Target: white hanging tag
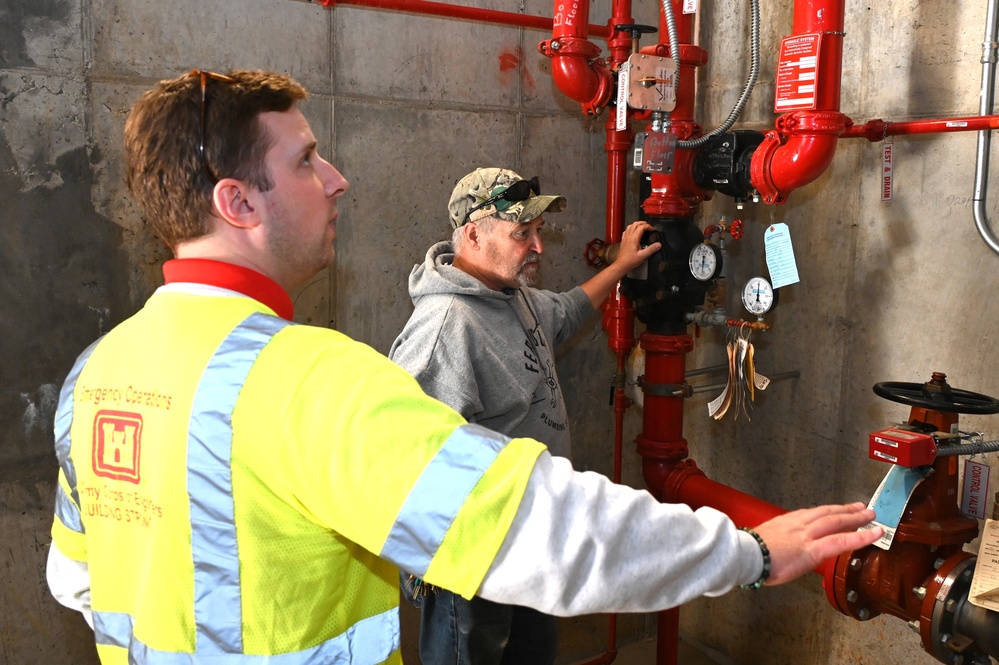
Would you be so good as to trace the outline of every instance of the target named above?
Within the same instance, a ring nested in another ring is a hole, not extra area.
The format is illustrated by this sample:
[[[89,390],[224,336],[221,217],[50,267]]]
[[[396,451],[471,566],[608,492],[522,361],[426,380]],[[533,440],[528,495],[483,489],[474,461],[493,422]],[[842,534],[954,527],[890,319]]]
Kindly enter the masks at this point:
[[[784,223],[770,224],[765,234],[764,242],[765,246],[766,261],[770,274],[773,288],[777,289],[800,281],[797,269],[788,226]]]
[[[772,381],[769,378],[758,372],[754,372],[753,382],[756,388],[762,391],[766,389]]]
[[[893,149],[893,144],[890,137],[886,137],[882,143],[882,159],[881,202],[891,201],[893,196],[893,166],[894,162]]]
[[[714,417],[716,419],[720,419],[724,414],[724,412],[716,416],[728,395],[728,387],[727,384],[722,393],[708,404],[708,413],[710,417]]]
[[[630,64],[626,62],[619,67],[619,73],[616,110],[615,111],[616,131],[622,131],[627,129],[627,105],[630,74]]]
[[[989,485],[990,467],[983,462],[976,462],[969,458],[965,460],[964,469],[961,508],[961,513],[967,517],[982,519],[986,518],[987,493]]]
[[[696,13],[698,6],[698,0],[684,0],[683,7],[683,14],[689,14]]]

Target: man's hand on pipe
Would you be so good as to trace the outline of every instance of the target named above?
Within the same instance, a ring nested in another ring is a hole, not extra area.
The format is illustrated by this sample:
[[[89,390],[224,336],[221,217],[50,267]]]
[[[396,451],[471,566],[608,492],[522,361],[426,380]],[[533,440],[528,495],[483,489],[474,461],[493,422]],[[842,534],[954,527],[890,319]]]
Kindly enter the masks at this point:
[[[866,508],[862,502],[842,505],[827,505],[790,512],[774,518],[754,528],[770,551],[772,566],[766,585],[778,585],[791,581],[812,570],[826,559],[870,545],[879,539],[883,533],[880,527],[857,531],[861,527],[871,522],[875,516],[874,511]]]
[[[638,220],[627,226],[622,235],[619,250],[613,264],[621,269],[623,275],[638,266],[661,248],[661,242],[655,242],[643,248],[640,241],[646,232],[656,230],[649,223],[643,220]]]

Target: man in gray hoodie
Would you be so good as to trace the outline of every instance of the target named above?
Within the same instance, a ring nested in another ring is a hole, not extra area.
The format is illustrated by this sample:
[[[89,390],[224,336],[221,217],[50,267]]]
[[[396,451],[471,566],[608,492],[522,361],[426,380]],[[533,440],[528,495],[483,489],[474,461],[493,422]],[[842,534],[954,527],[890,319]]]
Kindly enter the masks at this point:
[[[621,278],[659,249],[659,242],[642,249],[640,239],[651,226],[637,221],[625,230],[617,260],[594,277],[564,294],[531,288],[537,276],[543,244],[540,234],[546,212],[562,212],[567,204],[561,195],[542,195],[536,178],[527,180],[507,169],[481,168],[459,180],[448,204],[453,240],[431,246],[423,264],[414,267],[408,288],[416,309],[388,355],[416,378],[425,392],[460,412],[466,419],[513,437],[530,437],[544,442],[553,455],[571,458],[568,418],[555,366],[555,351],[589,319]],[[477,597],[469,601],[445,590],[429,589],[403,572],[405,593],[421,608],[420,654],[424,665],[450,664],[489,665],[505,663],[549,665],[556,656],[557,638],[555,618],[521,606],[500,605]]]

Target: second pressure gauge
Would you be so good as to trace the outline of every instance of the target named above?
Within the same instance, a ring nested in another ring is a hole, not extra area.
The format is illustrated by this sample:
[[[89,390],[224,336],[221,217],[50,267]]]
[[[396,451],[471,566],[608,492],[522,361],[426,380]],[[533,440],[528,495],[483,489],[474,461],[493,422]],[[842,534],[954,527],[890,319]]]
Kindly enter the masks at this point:
[[[752,314],[757,316],[761,316],[769,311],[777,304],[778,298],[778,293],[772,286],[768,280],[763,277],[757,276],[749,279],[743,289],[742,296],[742,301],[746,309]]]
[[[707,243],[701,243],[694,246],[690,253],[688,263],[691,274],[699,281],[708,281],[716,278],[721,271],[722,265],[722,260],[721,251],[714,245]]]

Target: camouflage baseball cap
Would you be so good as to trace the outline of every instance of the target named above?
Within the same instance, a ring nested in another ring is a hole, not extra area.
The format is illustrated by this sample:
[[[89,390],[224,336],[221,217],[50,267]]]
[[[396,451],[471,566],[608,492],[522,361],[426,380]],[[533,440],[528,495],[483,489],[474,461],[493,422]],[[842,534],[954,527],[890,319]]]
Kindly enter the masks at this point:
[[[456,229],[469,221],[475,221],[487,217],[493,217],[512,222],[526,223],[535,219],[546,212],[562,212],[566,206],[566,199],[559,195],[539,195],[536,179],[532,179],[532,186],[525,192],[529,198],[519,201],[511,201],[498,197],[514,184],[526,180],[511,170],[496,168],[479,168],[458,181],[452,193],[448,206],[452,228]],[[478,207],[493,198],[497,199],[482,207]]]

